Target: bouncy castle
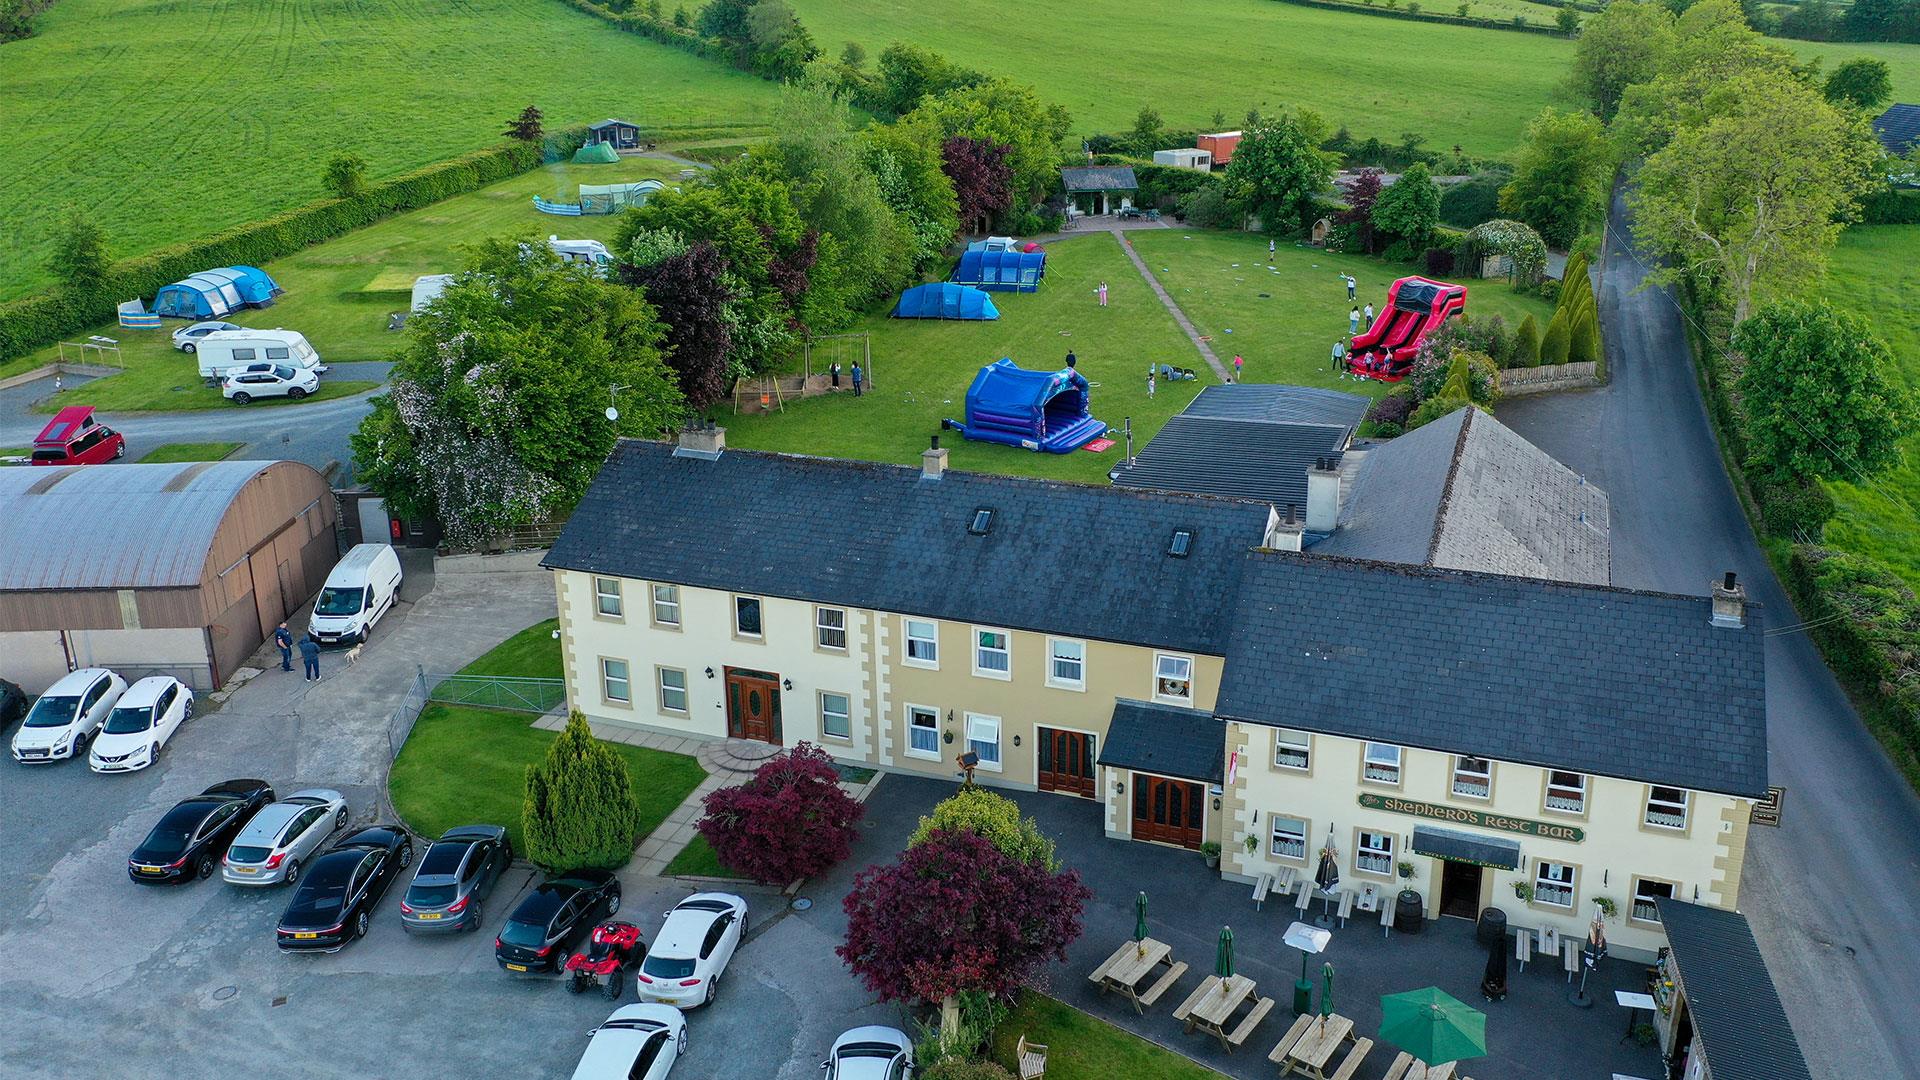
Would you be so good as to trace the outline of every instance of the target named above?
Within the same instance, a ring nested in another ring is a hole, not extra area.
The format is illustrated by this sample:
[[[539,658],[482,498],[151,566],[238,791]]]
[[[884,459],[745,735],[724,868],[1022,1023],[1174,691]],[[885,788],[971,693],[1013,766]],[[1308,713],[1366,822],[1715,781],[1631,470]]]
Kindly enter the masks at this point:
[[[969,440],[997,442],[1052,453],[1066,453],[1077,449],[1103,434],[1107,426],[1089,415],[1089,383],[1073,367],[1051,372],[1030,371],[1016,367],[1010,359],[1003,358],[980,369],[966,395],[966,421],[943,420],[942,427],[958,430]]]
[[[1391,382],[1403,380],[1412,367],[1418,348],[1428,335],[1438,330],[1447,320],[1464,312],[1467,288],[1414,276],[1396,280],[1390,288],[1387,302],[1370,327],[1352,339],[1347,359],[1348,369],[1355,375]]]

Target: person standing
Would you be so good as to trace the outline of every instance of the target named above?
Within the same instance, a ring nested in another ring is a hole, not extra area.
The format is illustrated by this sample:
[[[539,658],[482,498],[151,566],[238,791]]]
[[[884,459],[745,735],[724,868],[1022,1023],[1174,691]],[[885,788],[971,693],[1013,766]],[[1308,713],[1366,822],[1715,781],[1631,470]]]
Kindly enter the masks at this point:
[[[1336,373],[1344,370],[1345,347],[1343,341],[1337,340],[1333,343],[1331,354],[1332,368]]]
[[[1241,377],[1243,366],[1243,359],[1241,355],[1235,354],[1232,361],[1233,371],[1233,382],[1237,384],[1241,382]]]
[[[281,654],[283,671],[292,672],[291,658],[294,641],[286,622],[281,620],[274,632],[273,639]]]
[[[1355,299],[1357,294],[1356,290],[1357,284],[1356,279],[1350,275],[1343,275],[1347,291],[1347,298],[1351,301]]]
[[[316,681],[320,679],[320,669],[319,665],[320,647],[310,631],[299,641],[299,647],[303,660],[306,681]]]
[[[1358,334],[1361,318],[1361,313],[1359,308],[1356,306],[1350,310],[1350,336]]]
[[[836,359],[830,366],[831,382],[832,388],[837,390],[840,386],[841,366]]]
[[[1276,250],[1276,243],[1274,239],[1270,237],[1269,242],[1269,265],[1275,261]]]
[[[1073,351],[1069,350],[1066,355],[1065,360],[1065,364],[1068,369],[1076,369],[1077,365],[1077,357]]]
[[[1154,370],[1150,369],[1147,376],[1147,392],[1150,400],[1154,398],[1156,386],[1156,375]]]
[[[1103,308],[1108,306],[1108,287],[1106,282],[1102,281],[1097,289],[1099,306]]]
[[[863,395],[864,373],[857,359],[851,366],[850,372],[853,389],[856,397]]]
[[[1365,321],[1370,327],[1374,319],[1374,312],[1373,307],[1370,302],[1365,306],[1363,314]]]

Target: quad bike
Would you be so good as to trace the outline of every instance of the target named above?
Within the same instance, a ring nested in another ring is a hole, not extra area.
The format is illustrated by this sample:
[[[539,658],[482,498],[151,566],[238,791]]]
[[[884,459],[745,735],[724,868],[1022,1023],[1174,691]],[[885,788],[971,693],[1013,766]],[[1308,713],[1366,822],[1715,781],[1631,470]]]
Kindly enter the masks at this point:
[[[591,935],[589,951],[570,957],[565,966],[567,991],[581,994],[598,983],[608,1000],[618,1000],[630,970],[637,968],[647,953],[639,927],[626,922],[610,921],[596,926]]]

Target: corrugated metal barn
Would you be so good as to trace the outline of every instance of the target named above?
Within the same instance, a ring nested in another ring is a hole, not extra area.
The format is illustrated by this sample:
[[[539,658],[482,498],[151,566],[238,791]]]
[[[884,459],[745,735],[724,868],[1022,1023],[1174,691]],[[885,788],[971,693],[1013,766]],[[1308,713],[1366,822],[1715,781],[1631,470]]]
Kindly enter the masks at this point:
[[[279,461],[216,462],[0,469],[0,675],[36,693],[75,667],[106,666],[131,680],[149,674],[171,674],[198,689],[217,689],[267,638],[274,627],[316,593],[338,556],[334,500],[322,475],[302,463]]]

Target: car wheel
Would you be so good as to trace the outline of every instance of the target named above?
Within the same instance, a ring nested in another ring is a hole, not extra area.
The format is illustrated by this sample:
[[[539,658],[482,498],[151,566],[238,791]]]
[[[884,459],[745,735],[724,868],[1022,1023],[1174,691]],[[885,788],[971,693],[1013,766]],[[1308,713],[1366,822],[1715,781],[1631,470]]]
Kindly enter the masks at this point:
[[[186,341],[181,347],[182,351],[188,354],[193,354],[197,352],[197,345],[191,341]]]
[[[209,878],[214,871],[216,864],[211,854],[202,854],[195,865],[195,872],[197,877],[202,880]]]
[[[290,862],[284,875],[284,882],[289,885],[297,884],[300,872],[300,864],[297,859]]]
[[[624,986],[624,972],[617,968],[608,975],[603,988],[604,996],[611,1001],[617,1001]]]
[[[84,733],[75,736],[71,752],[71,758],[78,759],[83,757],[88,743],[88,736]]]
[[[302,388],[293,387],[288,390],[287,396],[291,399],[297,400],[305,397],[307,392]]]
[[[361,938],[367,934],[370,924],[370,917],[367,912],[363,911],[356,916],[354,927],[354,937]]]
[[[125,456],[126,448],[124,441],[116,447],[116,451],[113,457],[117,460]]]
[[[400,852],[400,866],[403,870],[410,866],[413,856],[412,847],[410,843],[404,843]]]
[[[618,913],[621,905],[621,894],[617,891],[611,894],[607,902],[607,914],[609,917]]]
[[[715,999],[717,991],[718,977],[717,975],[709,980],[703,1001],[703,1006],[711,1006]]]
[[[189,697],[184,704],[182,721],[191,719],[194,715],[195,708],[193,699]]]
[[[469,916],[467,920],[463,925],[461,929],[466,932],[476,932],[480,929],[481,921],[481,913],[477,905],[469,912]]]
[[[686,1029],[682,1028],[677,1040],[676,1058],[685,1056],[688,1048],[688,1038]]]
[[[347,809],[344,807],[337,812],[334,827],[335,831],[346,827],[348,823],[349,817]]]
[[[230,399],[237,405],[245,405],[249,403],[251,399],[251,395],[243,391],[232,394]]]

